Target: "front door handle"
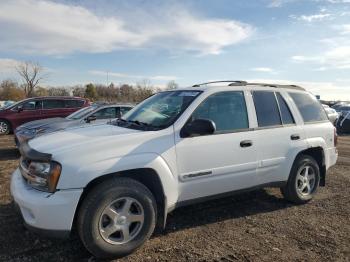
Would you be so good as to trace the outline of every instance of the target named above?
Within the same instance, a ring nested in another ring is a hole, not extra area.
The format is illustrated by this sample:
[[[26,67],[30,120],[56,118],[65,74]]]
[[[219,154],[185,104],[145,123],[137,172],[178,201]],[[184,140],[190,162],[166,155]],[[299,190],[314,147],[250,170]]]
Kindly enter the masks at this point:
[[[299,140],[300,139],[300,135],[296,134],[292,134],[294,135],[291,135],[291,140]]]
[[[240,142],[240,147],[245,148],[245,147],[249,147],[253,145],[253,142],[250,140],[245,140]]]

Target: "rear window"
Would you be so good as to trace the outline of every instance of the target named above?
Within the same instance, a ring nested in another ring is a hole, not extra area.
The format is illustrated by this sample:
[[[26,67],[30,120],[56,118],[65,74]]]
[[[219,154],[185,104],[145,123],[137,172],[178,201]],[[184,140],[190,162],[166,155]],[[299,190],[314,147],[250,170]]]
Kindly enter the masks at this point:
[[[275,93],[270,91],[254,91],[253,94],[253,98],[255,106],[257,116],[258,124],[259,127],[262,127],[277,126],[282,124],[279,111],[277,102],[275,97]]]
[[[282,121],[284,125],[293,124],[295,123],[294,119],[288,106],[286,102],[283,97],[282,97],[280,93],[276,93],[277,98],[280,110]]]
[[[73,100],[65,100],[65,107],[68,108],[75,108],[82,107],[84,103],[84,101],[82,100],[75,100],[71,99]]]
[[[65,107],[64,100],[50,99],[46,100],[43,100],[43,109],[52,109],[63,108]]]
[[[289,93],[289,94],[295,103],[301,114],[304,121],[305,122],[311,122],[328,121],[328,118],[320,102],[313,95],[306,93]]]

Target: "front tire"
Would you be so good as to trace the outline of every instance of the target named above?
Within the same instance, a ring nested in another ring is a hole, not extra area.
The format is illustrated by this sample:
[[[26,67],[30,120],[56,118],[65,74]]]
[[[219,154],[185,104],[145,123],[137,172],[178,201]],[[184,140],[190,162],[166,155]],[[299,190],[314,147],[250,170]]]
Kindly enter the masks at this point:
[[[10,133],[11,129],[9,122],[5,120],[0,119],[0,135],[6,135]]]
[[[84,200],[79,211],[77,223],[78,232],[81,239],[86,248],[95,256],[99,258],[117,258],[125,256],[131,253],[143,244],[151,235],[155,229],[157,211],[154,197],[147,187],[137,181],[127,178],[113,178],[102,183],[95,187],[88,194]]]
[[[299,204],[304,204],[310,201],[313,197],[317,191],[319,185],[320,179],[320,175],[319,166],[313,157],[306,155],[299,155],[296,159],[292,167],[290,175],[286,186],[280,189],[285,199],[294,203]]]

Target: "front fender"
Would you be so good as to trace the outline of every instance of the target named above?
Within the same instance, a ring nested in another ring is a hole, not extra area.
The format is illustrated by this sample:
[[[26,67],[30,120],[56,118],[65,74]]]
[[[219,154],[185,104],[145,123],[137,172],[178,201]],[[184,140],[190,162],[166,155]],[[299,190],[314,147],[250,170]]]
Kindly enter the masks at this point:
[[[149,168],[154,170],[158,175],[163,187],[164,193],[167,199],[167,207],[171,206],[175,204],[178,198],[178,182],[176,176],[171,171],[167,163],[160,155],[153,153],[144,153],[140,154],[136,154],[102,160],[86,163],[78,168],[77,170],[67,167],[66,169],[63,165],[62,173],[57,187],[58,189],[79,188],[84,188],[91,181],[99,177],[110,174],[117,174],[118,172],[142,168]]]

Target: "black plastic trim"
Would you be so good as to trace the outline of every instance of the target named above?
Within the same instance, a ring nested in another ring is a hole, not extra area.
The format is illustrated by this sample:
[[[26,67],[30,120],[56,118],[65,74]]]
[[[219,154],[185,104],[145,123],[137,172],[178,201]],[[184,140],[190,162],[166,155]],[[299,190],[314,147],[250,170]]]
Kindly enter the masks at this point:
[[[47,153],[44,153],[37,151],[29,146],[28,142],[26,141],[24,141],[20,146],[19,150],[20,150],[21,155],[25,158],[35,161],[46,162],[50,162],[52,158],[52,155]]]
[[[30,231],[33,232],[42,236],[45,236],[51,238],[61,239],[65,239],[69,238],[71,231],[67,230],[57,230],[43,229],[35,227],[32,226],[24,222],[25,227]]]
[[[263,188],[270,187],[282,187],[286,185],[288,181],[277,181],[279,182],[275,182],[267,183],[248,188],[231,191],[219,194],[192,199],[183,201],[176,203],[175,208],[186,206],[203,202],[216,199],[223,198],[235,195],[256,190]]]

